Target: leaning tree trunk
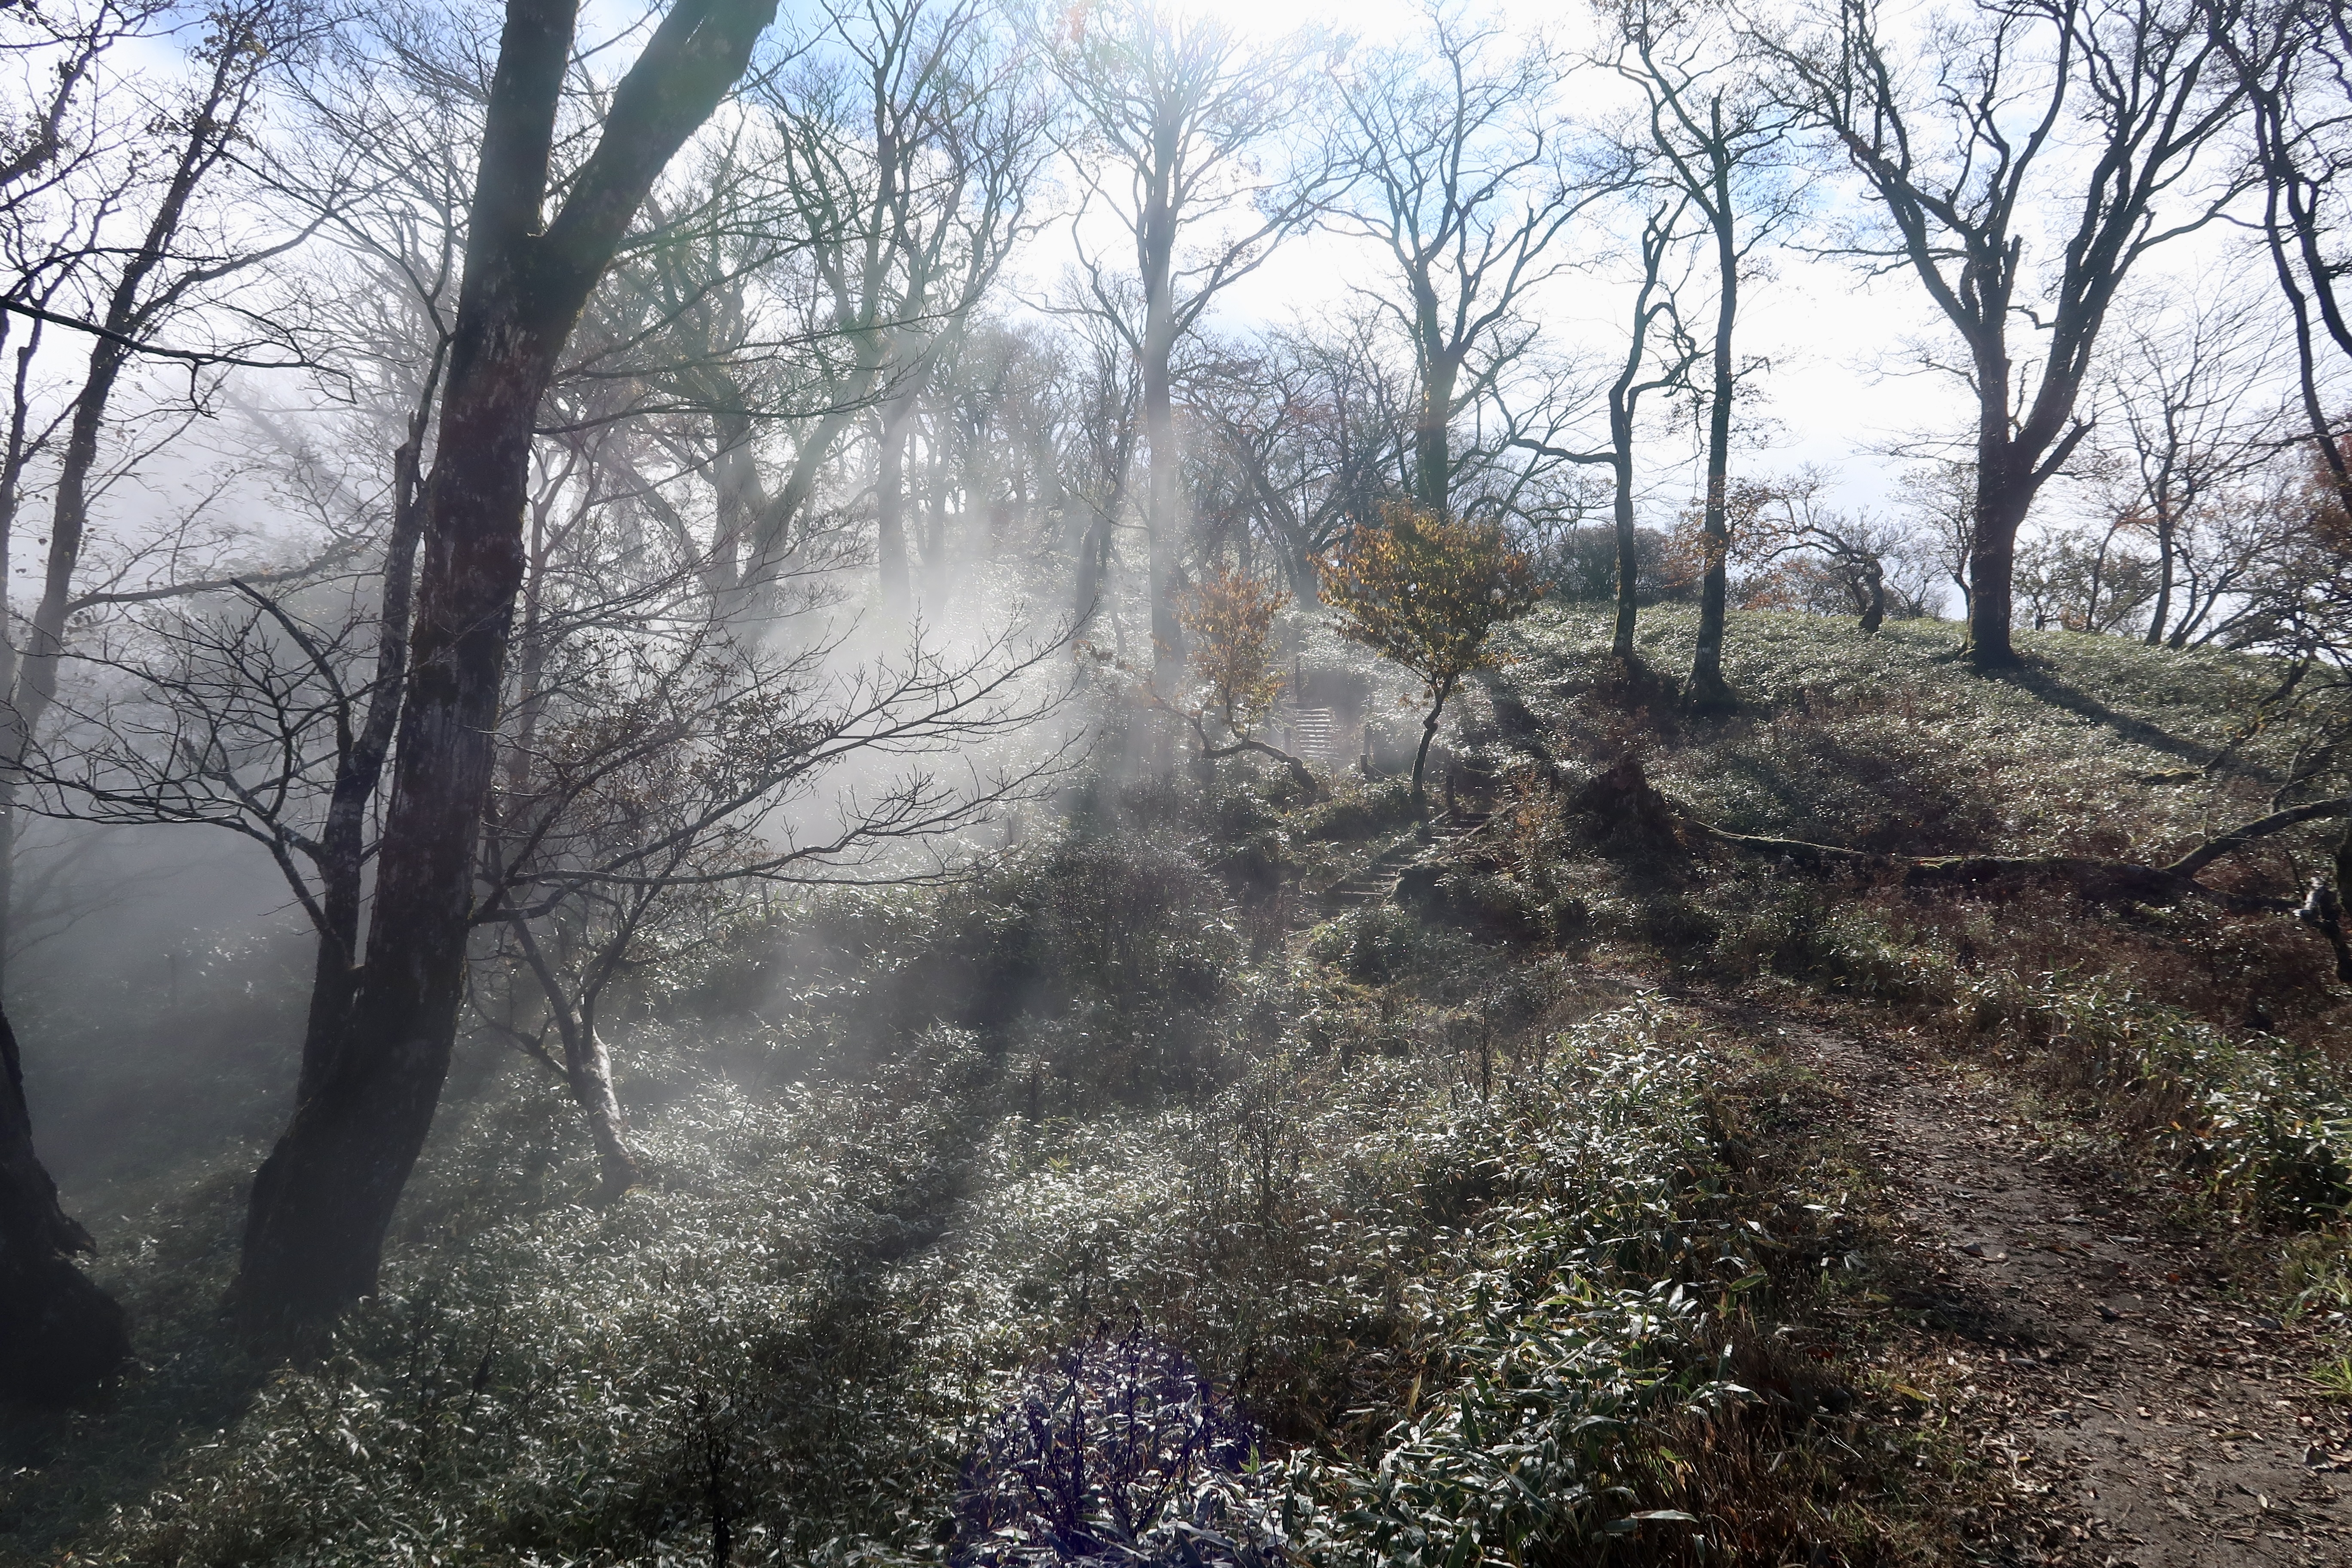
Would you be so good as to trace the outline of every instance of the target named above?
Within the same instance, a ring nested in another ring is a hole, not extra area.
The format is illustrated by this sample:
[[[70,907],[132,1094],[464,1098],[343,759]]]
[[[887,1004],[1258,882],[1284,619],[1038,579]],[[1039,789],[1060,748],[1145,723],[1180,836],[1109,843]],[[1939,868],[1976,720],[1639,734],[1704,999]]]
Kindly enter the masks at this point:
[[[582,1022],[576,1041],[567,1038],[566,1073],[569,1085],[589,1124],[598,1156],[602,1194],[608,1200],[620,1197],[642,1181],[642,1171],[627,1142],[627,1123],[614,1090],[609,1050],[591,1018]]]
[[[1416,752],[1412,778],[1411,794],[1415,816],[1425,816],[1427,805],[1424,783],[1426,759],[1440,723],[1444,708],[1454,685],[1454,679],[1449,679],[1441,685],[1432,707],[1423,721],[1423,733]]]
[[[53,1181],[35,1155],[16,1042],[4,1013],[0,1015],[0,1397],[51,1402],[72,1398],[117,1371],[130,1353],[127,1321],[123,1310],[75,1265],[72,1255],[95,1250],[89,1234],[61,1210]]]
[[[261,1318],[319,1319],[373,1291],[389,1222],[428,1131],[449,1063],[463,983],[478,832],[493,771],[509,629],[522,577],[528,470],[537,411],[582,309],[662,168],[740,78],[775,0],[677,0],[611,98],[598,144],[572,181],[562,210],[542,228],[554,131],[578,14],[569,0],[509,0],[488,102],[426,515],[407,699],[402,713],[361,988],[340,1047],[256,1178],[236,1295],[243,1310]]]

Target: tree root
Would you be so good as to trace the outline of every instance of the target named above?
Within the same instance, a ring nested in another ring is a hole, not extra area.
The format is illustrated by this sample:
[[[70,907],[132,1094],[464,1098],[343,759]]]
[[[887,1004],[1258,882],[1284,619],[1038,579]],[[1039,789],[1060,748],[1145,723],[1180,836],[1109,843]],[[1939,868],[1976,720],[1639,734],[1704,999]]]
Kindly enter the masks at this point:
[[[2310,901],[2225,892],[2200,882],[2198,874],[2216,860],[2251,844],[2308,822],[2352,816],[2352,798],[2330,798],[2279,811],[2212,837],[2168,864],[2158,865],[2105,858],[2070,856],[2012,857],[1994,856],[1906,857],[1735,832],[1713,826],[1648,783],[1636,762],[1627,761],[1602,776],[1609,787],[1579,805],[1598,805],[1603,795],[1613,810],[1648,823],[1668,813],[1708,841],[1747,852],[1825,866],[1837,865],[1900,877],[1909,883],[1981,883],[2011,879],[2032,879],[2061,882],[2088,902],[2136,902],[2166,907],[2193,897],[2238,912],[2305,913]],[[2305,914],[2305,921],[2325,931],[2325,924]]]

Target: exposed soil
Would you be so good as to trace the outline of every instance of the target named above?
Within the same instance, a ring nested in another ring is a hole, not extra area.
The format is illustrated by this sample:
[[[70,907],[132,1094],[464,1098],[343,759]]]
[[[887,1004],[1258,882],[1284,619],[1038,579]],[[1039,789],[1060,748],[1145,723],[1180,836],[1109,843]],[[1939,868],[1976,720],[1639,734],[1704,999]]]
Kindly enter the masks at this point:
[[[1966,1379],[1965,1410],[1983,1454],[2007,1461],[2025,1538],[1985,1542],[1990,1560],[2120,1568],[2219,1568],[2237,1564],[2352,1566],[2352,1415],[2313,1395],[2303,1376],[2323,1352],[2317,1336],[2229,1295],[2219,1252],[2160,1219],[2154,1205],[2110,1173],[2061,1159],[2023,1126],[2007,1096],[1896,1041],[1860,1042],[1830,1030],[1790,1023],[1783,1030],[1792,1060],[1817,1072],[1848,1120],[1840,1131],[1884,1176],[1897,1231],[1891,1303]]]

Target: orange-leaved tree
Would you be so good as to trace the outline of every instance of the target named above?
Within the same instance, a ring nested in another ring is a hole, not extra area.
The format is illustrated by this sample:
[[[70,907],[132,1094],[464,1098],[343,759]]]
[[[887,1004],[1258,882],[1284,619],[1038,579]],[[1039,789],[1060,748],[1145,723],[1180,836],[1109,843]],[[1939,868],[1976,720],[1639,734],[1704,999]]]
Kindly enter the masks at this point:
[[[1486,661],[1486,638],[1493,626],[1525,613],[1542,595],[1528,559],[1510,548],[1500,524],[1454,521],[1402,501],[1384,505],[1376,522],[1360,526],[1319,563],[1324,600],[1339,614],[1334,628],[1421,677],[1430,703],[1414,763],[1412,786],[1416,808],[1425,810],[1424,773],[1427,753],[1447,701],[1463,678]]]
[[[1276,660],[1275,620],[1290,597],[1265,581],[1218,563],[1208,571],[1179,604],[1180,619],[1194,643],[1192,667],[1202,684],[1196,700],[1179,710],[1193,730],[1203,763],[1251,751],[1283,762],[1302,787],[1319,795],[1319,786],[1299,759],[1255,737],[1253,731],[1273,710],[1284,683]],[[1211,740],[1213,723],[1226,736],[1222,744]]]

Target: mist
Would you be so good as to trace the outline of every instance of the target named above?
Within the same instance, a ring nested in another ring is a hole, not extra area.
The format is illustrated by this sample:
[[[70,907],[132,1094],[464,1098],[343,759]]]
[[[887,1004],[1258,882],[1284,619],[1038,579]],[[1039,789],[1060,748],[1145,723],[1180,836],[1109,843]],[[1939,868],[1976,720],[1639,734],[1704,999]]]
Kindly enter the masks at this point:
[[[929,1],[67,4],[0,11],[0,1561],[1336,1564],[2193,1560],[2261,1525],[2314,1561],[2346,1531],[2352,1127],[2352,458],[2346,22],[2316,1],[1557,7]],[[2144,1467],[2066,1447],[2093,1404]],[[2241,1357],[2199,1349],[2216,1314],[2239,1314]]]

